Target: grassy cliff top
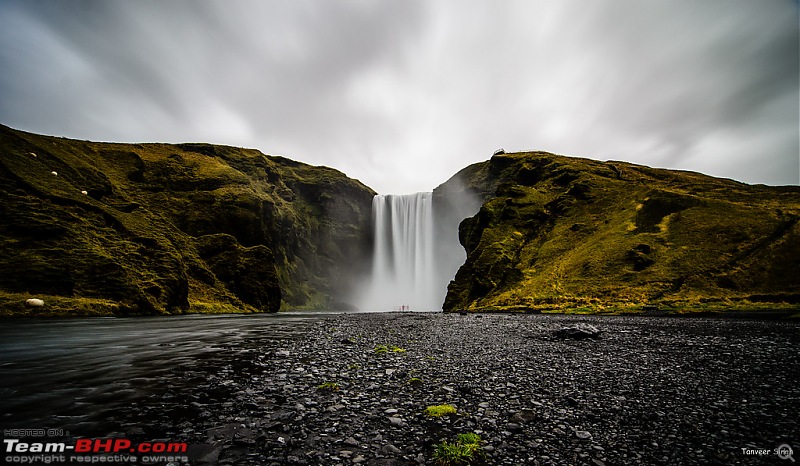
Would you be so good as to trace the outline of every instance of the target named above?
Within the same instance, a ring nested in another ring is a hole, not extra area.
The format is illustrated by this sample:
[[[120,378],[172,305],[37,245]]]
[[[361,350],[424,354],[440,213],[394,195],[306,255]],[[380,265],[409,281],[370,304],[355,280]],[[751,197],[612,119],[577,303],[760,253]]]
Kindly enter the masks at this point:
[[[0,314],[143,314],[185,312],[248,312],[327,307],[339,303],[360,271],[345,269],[346,258],[367,254],[370,204],[374,191],[329,167],[317,167],[247,149],[206,144],[133,144],[99,143],[36,135],[0,126],[0,254]],[[23,303],[29,297],[42,297],[48,305],[40,309],[26,308]]]
[[[445,310],[521,310],[638,311],[645,307],[677,310],[719,309],[797,306],[800,300],[800,187],[751,185],[692,172],[658,169],[621,162],[603,162],[539,152],[502,154],[466,168],[440,188],[443,192],[464,189],[481,194],[485,201],[479,213],[461,223],[460,239],[469,256],[449,289]]]

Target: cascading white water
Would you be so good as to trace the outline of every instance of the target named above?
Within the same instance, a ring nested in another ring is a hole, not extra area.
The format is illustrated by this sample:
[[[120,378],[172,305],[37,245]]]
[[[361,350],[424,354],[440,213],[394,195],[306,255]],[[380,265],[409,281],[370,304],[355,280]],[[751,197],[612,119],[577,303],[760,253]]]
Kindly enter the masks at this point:
[[[441,299],[438,280],[435,280],[434,247],[434,229],[432,209],[432,192],[405,195],[378,195],[374,197],[372,205],[375,244],[371,282],[365,297],[361,304],[362,310],[374,311],[408,309],[417,310],[430,310],[441,309]]]

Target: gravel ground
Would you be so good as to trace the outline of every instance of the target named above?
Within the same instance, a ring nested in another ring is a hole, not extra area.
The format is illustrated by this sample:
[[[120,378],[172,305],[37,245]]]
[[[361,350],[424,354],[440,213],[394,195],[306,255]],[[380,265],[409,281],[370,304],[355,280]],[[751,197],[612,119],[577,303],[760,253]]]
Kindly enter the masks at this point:
[[[789,443],[800,456],[800,430],[797,420],[800,374],[798,322],[691,318],[604,317],[529,315],[474,315],[413,313],[343,314],[310,323],[304,337],[290,340],[254,339],[246,347],[232,348],[228,359],[203,367],[187,368],[183,375],[189,386],[167,387],[159,401],[135,408],[153,420],[153,426],[173,426],[167,430],[130,425],[124,432],[166,436],[204,445],[193,448],[194,464],[402,465],[432,463],[433,445],[464,432],[476,432],[483,438],[488,464],[528,465],[711,464],[791,464],[774,453],[766,455],[748,454],[743,449],[771,449]],[[603,331],[599,339],[558,339],[554,331],[584,321]],[[458,414],[432,419],[422,413],[428,405],[455,405]],[[338,383],[338,391],[319,390],[319,384]],[[385,354],[376,350],[381,344],[389,347]]]

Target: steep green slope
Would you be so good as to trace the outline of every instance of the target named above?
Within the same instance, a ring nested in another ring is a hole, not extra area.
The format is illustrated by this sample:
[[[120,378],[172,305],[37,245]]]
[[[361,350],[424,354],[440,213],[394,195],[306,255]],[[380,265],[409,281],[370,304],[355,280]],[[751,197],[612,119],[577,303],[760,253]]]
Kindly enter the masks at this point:
[[[0,126],[0,311],[4,314],[147,314],[171,312],[261,312],[281,309],[345,307],[342,302],[365,271],[356,265],[370,253],[369,225],[372,190],[329,167],[316,167],[246,149],[204,144],[118,144],[85,142],[30,134]],[[39,310],[24,307],[26,297],[42,297],[47,305]]]
[[[753,186],[694,173],[656,169],[619,162],[606,163],[539,152],[498,155],[463,170],[437,191],[445,192],[456,188],[477,193],[486,200],[478,214],[460,223],[459,237],[468,257],[448,289],[444,310],[530,310],[581,309],[589,311],[640,309],[646,305],[679,309],[698,309],[794,305],[800,301],[800,187]]]

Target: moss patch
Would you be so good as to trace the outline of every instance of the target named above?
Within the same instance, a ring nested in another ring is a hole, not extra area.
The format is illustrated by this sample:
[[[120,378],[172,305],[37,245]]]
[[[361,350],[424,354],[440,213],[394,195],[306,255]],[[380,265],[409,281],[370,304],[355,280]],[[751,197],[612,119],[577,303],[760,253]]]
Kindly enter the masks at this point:
[[[429,417],[440,417],[448,415],[456,414],[458,412],[454,406],[447,404],[443,405],[437,405],[429,406],[424,410],[424,414]]]

